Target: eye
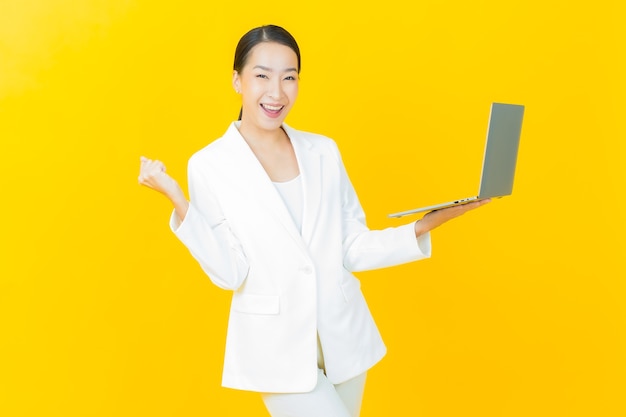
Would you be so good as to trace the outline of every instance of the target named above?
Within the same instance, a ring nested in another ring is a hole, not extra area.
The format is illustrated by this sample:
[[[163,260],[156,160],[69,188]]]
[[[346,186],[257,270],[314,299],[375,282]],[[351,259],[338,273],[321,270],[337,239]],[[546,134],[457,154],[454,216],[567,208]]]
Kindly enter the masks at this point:
[[[268,78],[267,75],[263,74],[259,74],[255,76],[258,78],[266,79]]]
[[[293,76],[288,76],[284,79],[287,80],[294,81],[297,79]]]

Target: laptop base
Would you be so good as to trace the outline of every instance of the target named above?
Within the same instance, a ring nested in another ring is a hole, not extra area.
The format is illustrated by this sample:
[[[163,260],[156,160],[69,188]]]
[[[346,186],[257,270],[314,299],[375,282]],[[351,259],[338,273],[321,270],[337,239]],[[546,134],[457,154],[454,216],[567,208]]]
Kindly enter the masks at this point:
[[[389,214],[388,217],[395,218],[401,217],[407,215],[427,211],[432,211],[464,204],[466,204],[473,201],[477,201],[479,199],[478,196],[474,196],[446,203],[428,206],[417,209],[410,210]]]

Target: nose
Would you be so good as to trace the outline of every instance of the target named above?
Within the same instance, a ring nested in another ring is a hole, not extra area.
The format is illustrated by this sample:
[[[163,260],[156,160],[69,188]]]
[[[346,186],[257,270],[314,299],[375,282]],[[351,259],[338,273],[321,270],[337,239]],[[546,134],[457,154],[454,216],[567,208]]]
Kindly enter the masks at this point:
[[[278,99],[282,98],[283,92],[281,81],[279,77],[275,77],[270,83],[268,90],[268,97],[272,99],[278,100]]]

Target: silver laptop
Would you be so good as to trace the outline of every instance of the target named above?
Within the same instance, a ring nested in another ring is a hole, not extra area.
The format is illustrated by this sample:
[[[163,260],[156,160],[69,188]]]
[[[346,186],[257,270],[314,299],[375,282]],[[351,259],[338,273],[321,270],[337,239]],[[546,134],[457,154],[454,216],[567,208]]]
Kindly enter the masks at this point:
[[[495,198],[510,195],[512,191],[524,110],[524,105],[497,103],[492,103],[487,133],[479,192],[477,196],[464,198],[445,203],[428,206],[390,214],[389,217],[400,217],[415,213],[435,210],[489,198]]]

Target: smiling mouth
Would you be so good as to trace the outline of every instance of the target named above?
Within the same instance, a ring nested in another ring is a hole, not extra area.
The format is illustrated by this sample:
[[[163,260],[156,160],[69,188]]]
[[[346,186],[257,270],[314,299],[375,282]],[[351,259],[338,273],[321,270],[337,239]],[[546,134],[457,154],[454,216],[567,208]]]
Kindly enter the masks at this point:
[[[261,107],[265,110],[271,113],[277,113],[281,111],[284,107],[285,106],[274,106],[266,104],[261,104]]]

